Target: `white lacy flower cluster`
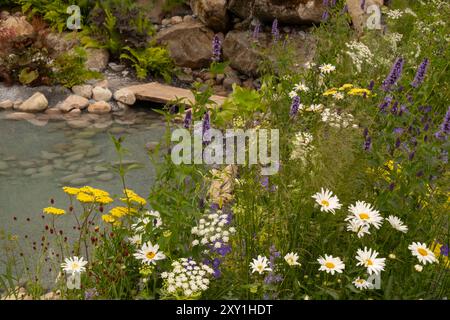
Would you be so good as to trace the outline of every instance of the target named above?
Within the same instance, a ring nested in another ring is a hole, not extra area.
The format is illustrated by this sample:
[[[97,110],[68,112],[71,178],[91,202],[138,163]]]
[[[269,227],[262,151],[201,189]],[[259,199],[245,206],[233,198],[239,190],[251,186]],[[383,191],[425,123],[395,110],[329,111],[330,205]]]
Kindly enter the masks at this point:
[[[393,10],[389,10],[386,14],[390,19],[395,20],[396,20],[402,17],[403,16],[403,12],[401,10],[395,9]]]
[[[199,295],[204,291],[208,289],[210,282],[210,277],[214,272],[213,268],[201,263],[199,264],[195,261],[191,259],[182,258],[172,263],[173,270],[170,272],[164,272],[160,275],[164,280],[167,293],[178,296],[190,297]]]
[[[352,41],[349,43],[345,43],[346,47],[350,50],[344,52],[349,55],[358,72],[361,72],[361,68],[364,63],[371,64],[373,63],[373,54],[368,47],[364,44],[360,42],[356,41]]]
[[[402,34],[393,32],[395,33],[389,33],[386,37],[386,38],[389,42],[394,52],[398,51],[397,50],[398,43],[402,40],[403,36]]]
[[[198,239],[193,240],[192,245],[196,246],[200,244],[205,245],[209,245],[214,248],[218,249],[229,242],[230,238],[229,237],[236,232],[235,228],[229,226],[228,221],[228,215],[223,213],[220,209],[215,213],[211,213],[209,212],[205,213],[199,221],[198,225],[192,228],[191,231],[192,234],[198,237]]]
[[[311,144],[313,140],[313,136],[309,133],[305,132],[298,132],[295,136],[295,138],[293,142],[293,146],[294,146],[290,159],[293,160],[299,160],[306,161],[306,157],[311,154],[311,153],[314,149],[315,148]]]
[[[322,121],[328,124],[333,127],[340,128],[346,128],[350,126],[354,128],[355,128],[359,127],[357,125],[353,123],[354,120],[353,115],[347,113],[343,113],[339,114],[334,110],[328,109],[330,108],[325,108],[322,113],[321,115],[322,117]]]
[[[163,223],[159,212],[151,210],[152,211],[147,211],[140,217],[131,225],[131,229],[133,232],[133,236],[127,239],[132,245],[140,246],[142,243],[142,237],[146,230],[148,225],[152,225],[153,229],[156,229],[161,227]]]

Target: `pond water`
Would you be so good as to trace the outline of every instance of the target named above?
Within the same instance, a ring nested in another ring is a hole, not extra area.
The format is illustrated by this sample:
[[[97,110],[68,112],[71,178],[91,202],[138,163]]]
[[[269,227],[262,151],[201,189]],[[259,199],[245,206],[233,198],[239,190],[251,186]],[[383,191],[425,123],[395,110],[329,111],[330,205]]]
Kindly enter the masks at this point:
[[[118,158],[110,135],[125,137],[124,146],[129,152],[125,157],[126,161],[140,163],[144,168],[128,173],[127,178],[127,186],[146,198],[154,179],[154,175],[148,153],[148,149],[156,145],[164,134],[165,126],[162,118],[157,114],[148,110],[143,111],[139,109],[118,115],[95,116],[83,113],[78,119],[45,122],[37,116],[29,121],[6,120],[8,113],[0,111],[0,229],[10,233],[31,238],[41,237],[43,228],[42,209],[50,205],[50,198],[55,200],[54,206],[68,210],[68,198],[62,191],[62,186],[73,186],[78,187],[86,185],[103,189],[113,195],[121,193],[121,184],[118,176],[113,174],[108,166],[117,162]],[[59,219],[58,221],[64,229],[71,229],[73,225],[72,219]]]

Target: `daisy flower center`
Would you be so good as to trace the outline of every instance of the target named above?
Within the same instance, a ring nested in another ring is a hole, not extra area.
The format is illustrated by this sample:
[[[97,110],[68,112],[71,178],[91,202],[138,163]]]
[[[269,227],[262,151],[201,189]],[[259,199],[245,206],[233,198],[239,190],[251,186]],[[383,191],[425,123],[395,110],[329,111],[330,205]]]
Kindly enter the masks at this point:
[[[326,262],[325,265],[327,268],[331,269],[335,268],[335,264],[331,262]]]
[[[157,255],[153,252],[151,251],[147,253],[146,256],[147,258],[151,260],[152,259]]]
[[[373,261],[370,259],[369,258],[366,262],[367,265],[369,266],[373,265]]]
[[[77,268],[78,270],[79,266],[78,264],[74,262],[72,265],[72,269],[76,270]]]
[[[364,284],[365,282],[366,281],[362,279],[359,279],[355,281],[360,284]]]
[[[328,207],[330,205],[328,201],[326,200],[322,200],[321,203],[322,205]]]
[[[426,250],[422,248],[418,248],[418,250],[417,250],[419,254],[423,256],[427,256],[428,254],[427,250]]]
[[[360,213],[359,216],[362,220],[366,220],[369,219],[369,215],[366,213]]]
[[[264,268],[263,265],[258,265],[257,268],[259,271],[263,271]]]

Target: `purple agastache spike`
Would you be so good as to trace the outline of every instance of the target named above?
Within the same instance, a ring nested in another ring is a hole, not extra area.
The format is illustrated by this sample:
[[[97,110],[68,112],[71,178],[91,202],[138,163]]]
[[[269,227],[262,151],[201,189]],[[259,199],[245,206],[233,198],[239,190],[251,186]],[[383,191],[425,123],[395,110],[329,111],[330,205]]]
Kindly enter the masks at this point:
[[[259,38],[259,36],[261,28],[261,25],[258,21],[257,24],[255,26],[253,33],[253,39],[255,39],[255,40]]]
[[[374,89],[375,81],[373,80],[372,79],[368,86],[368,90],[372,91]]]
[[[368,135],[368,128],[364,128],[363,133],[364,138],[366,138]]]
[[[395,148],[399,148],[401,144],[401,141],[399,137],[398,136],[395,142]]]
[[[261,186],[263,187],[267,190],[269,190],[269,176],[266,175],[261,177],[260,182]]]
[[[184,122],[184,128],[189,129],[191,125],[192,121],[192,112],[191,110],[187,110],[185,115]]]
[[[202,128],[203,139],[203,143],[207,143],[211,142],[211,138],[210,131],[211,127],[210,122],[210,117],[209,112],[206,112],[203,119]]]
[[[393,132],[396,134],[400,135],[403,134],[404,130],[403,128],[394,128]]]
[[[367,136],[364,142],[363,147],[365,151],[370,151],[372,146],[372,138],[369,136]]]
[[[445,164],[449,163],[448,162],[448,151],[444,150],[443,149],[440,156],[440,160]]]
[[[362,10],[365,10],[365,5],[366,1],[365,0],[361,0],[360,2],[360,6]]]
[[[450,133],[450,107],[449,107],[445,116],[443,122],[440,127],[440,129],[439,131],[435,133],[435,137],[441,140],[446,140],[448,136]]]
[[[428,58],[425,58],[420,65],[416,73],[414,80],[411,84],[412,87],[416,88],[420,86],[423,82],[426,74],[427,69],[429,65],[429,61]]]
[[[213,56],[212,60],[216,62],[220,61],[221,57],[221,51],[222,47],[221,42],[218,36],[216,35],[214,35],[213,40]]]
[[[299,109],[300,103],[300,98],[299,96],[295,96],[292,101],[291,107],[290,110],[290,115],[291,117],[295,117],[297,114]]]
[[[333,7],[336,5],[336,0],[331,0],[331,2],[330,6]]]
[[[273,38],[274,41],[278,41],[279,39],[280,34],[279,33],[278,25],[278,21],[279,20],[275,19],[272,24],[272,32],[271,30]]]
[[[391,104],[392,100],[392,97],[388,96],[387,95],[384,99],[384,101],[380,104],[379,108],[381,112],[386,112],[387,107]]]
[[[391,110],[390,110],[393,115],[396,115],[398,110],[398,103],[399,102],[395,101],[391,108]]]
[[[447,257],[449,256],[449,246],[447,245],[443,245],[440,250],[440,254]]]
[[[382,87],[384,91],[391,91],[393,85],[394,86],[400,78],[402,73],[404,63],[404,59],[400,57],[401,58],[397,58],[393,66],[392,67],[390,72],[386,79],[383,82],[383,83]]]
[[[322,21],[327,21],[329,18],[329,14],[327,10],[325,10],[322,15]]]
[[[414,151],[410,153],[408,157],[409,161],[412,161],[413,160],[415,155],[415,151]]]
[[[328,7],[329,5],[329,0],[323,0],[323,5],[324,7]]]

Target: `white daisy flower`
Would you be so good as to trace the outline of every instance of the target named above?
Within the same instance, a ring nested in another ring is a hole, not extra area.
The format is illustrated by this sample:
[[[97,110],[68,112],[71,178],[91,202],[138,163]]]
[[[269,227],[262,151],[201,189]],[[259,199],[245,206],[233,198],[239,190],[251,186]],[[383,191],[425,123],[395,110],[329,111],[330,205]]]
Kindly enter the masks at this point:
[[[348,221],[351,220],[355,220],[361,225],[373,225],[378,230],[382,224],[383,218],[378,211],[374,209],[371,205],[363,201],[357,201],[355,205],[352,205],[348,208],[351,214],[344,220]]]
[[[294,266],[298,265],[301,266],[301,265],[298,261],[299,257],[297,253],[292,252],[287,254],[286,254],[284,258],[288,265],[290,266]]]
[[[414,267],[417,272],[422,272],[423,270],[423,266],[418,264],[417,263]]]
[[[257,272],[260,274],[261,274],[265,271],[272,271],[272,269],[268,267],[269,263],[269,262],[267,258],[263,256],[259,255],[258,255],[257,259],[253,259],[253,260],[250,264],[251,269],[252,267],[252,273]]]
[[[341,203],[340,205],[339,200],[330,190],[321,188],[321,192],[316,193],[312,196],[321,207],[320,210],[323,211],[327,212],[331,212],[335,215],[335,210],[341,208]]]
[[[293,91],[289,92],[289,97],[293,99],[294,97],[298,96],[297,92],[296,91]]]
[[[339,100],[343,100],[344,98],[344,94],[340,92],[337,92],[332,95],[334,99]]]
[[[323,64],[319,67],[319,71],[320,70],[322,74],[328,74],[334,71],[335,71],[336,67],[330,64]]]
[[[142,235],[138,234],[128,238],[128,240],[131,244],[136,245],[141,245],[142,243]]]
[[[309,90],[309,88],[303,83],[299,83],[294,86],[294,91],[299,92],[299,91],[308,92]]]
[[[349,221],[348,219],[347,230],[352,232],[357,233],[358,238],[362,238],[365,234],[370,234],[369,227],[368,225],[361,225],[360,222],[355,219],[350,219]]]
[[[86,270],[85,266],[88,262],[84,260],[83,256],[80,258],[76,256],[70,258],[66,258],[64,263],[61,264],[61,266],[65,272],[72,275],[76,274],[80,274]]]
[[[372,284],[366,280],[359,277],[352,282],[355,286],[357,288],[361,290],[366,289],[371,289],[373,288],[373,284]]]
[[[379,253],[376,251],[372,249],[367,249],[367,247],[364,247],[364,250],[360,249],[357,250],[357,254],[356,258],[358,261],[357,265],[359,266],[363,266],[367,268],[367,272],[371,275],[372,273],[377,274],[378,274],[382,271],[384,271],[385,263],[386,258],[377,258],[377,257]]]
[[[405,225],[404,224],[400,218],[396,217],[397,216],[390,215],[386,220],[390,223],[393,228],[401,232],[405,233],[408,231],[408,227]]]
[[[342,273],[345,268],[345,265],[339,257],[334,258],[333,256],[325,254],[325,258],[324,259],[321,255],[317,260],[321,266],[320,265],[319,271],[325,271],[334,275],[335,272],[340,273]]]
[[[135,258],[141,260],[143,264],[144,263],[149,265],[151,264],[155,264],[156,261],[165,259],[166,257],[162,252],[158,252],[159,248],[159,244],[153,245],[150,243],[152,242],[146,242],[138,252],[134,254]]]
[[[433,252],[427,248],[426,243],[414,242],[412,244],[407,247],[409,248],[412,253],[412,255],[417,257],[420,263],[424,264],[437,262],[437,260]]]

